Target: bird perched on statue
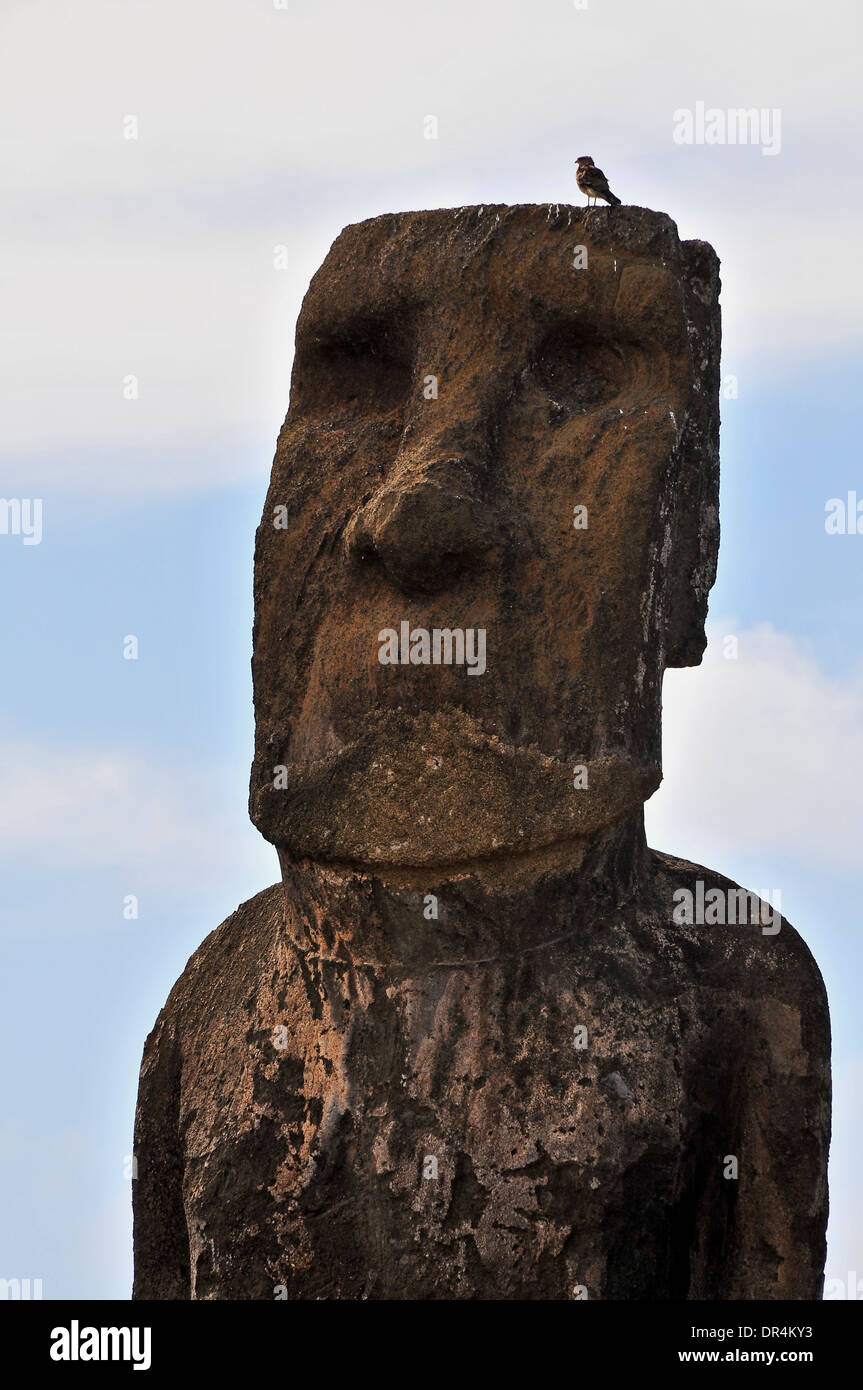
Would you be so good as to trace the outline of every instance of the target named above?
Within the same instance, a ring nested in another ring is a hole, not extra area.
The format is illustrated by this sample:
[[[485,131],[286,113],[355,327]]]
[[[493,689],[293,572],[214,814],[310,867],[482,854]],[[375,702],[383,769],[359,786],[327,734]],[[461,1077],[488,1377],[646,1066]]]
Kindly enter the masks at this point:
[[[576,180],[579,190],[587,196],[589,201],[601,198],[611,205],[619,205],[621,201],[611,192],[605,175],[594,163],[592,157],[582,156],[576,160]]]

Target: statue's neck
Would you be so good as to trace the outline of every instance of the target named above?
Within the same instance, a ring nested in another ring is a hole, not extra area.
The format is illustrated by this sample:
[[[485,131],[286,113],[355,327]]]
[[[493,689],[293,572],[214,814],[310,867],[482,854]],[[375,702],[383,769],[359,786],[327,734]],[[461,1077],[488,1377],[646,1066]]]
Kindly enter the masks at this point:
[[[580,923],[614,913],[643,890],[648,876],[649,853],[644,836],[642,808],[591,839],[571,841],[541,852],[444,868],[402,869],[390,866],[350,866],[292,859],[280,851],[288,934],[301,949],[326,958],[417,968],[514,956],[578,934]]]

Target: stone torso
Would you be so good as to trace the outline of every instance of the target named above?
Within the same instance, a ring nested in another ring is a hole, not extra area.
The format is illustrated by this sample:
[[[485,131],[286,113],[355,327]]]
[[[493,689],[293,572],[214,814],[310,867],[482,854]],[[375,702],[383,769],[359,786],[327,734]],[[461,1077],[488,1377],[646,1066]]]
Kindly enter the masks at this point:
[[[746,1103],[734,1078],[753,1067],[751,1018],[709,988],[710,958],[692,930],[658,923],[643,904],[617,910],[557,938],[499,958],[403,967],[332,958],[297,946],[286,934],[281,887],[246,903],[194,956],[157,1029],[171,1032],[182,1154],[182,1205],[189,1250],[188,1289],[174,1296],[202,1298],[670,1298],[729,1296],[709,1281],[726,1277],[715,1253],[733,1244],[739,1184],[723,1179],[723,1157],[745,1149]],[[750,928],[733,942],[736,952],[765,950]],[[702,989],[692,983],[699,960],[704,973]]]
[[[597,1292],[613,1279],[603,1252],[629,1243],[623,1223],[628,1188],[637,1187],[646,1225],[677,1200],[684,1136],[683,1062],[675,1045],[653,1052],[654,1038],[679,1038],[681,1007],[667,986],[637,1007],[622,1009],[613,945],[581,969],[573,945],[540,950],[514,961],[430,968],[420,977],[298,957],[295,948],[274,943],[257,991],[251,991],[240,1009],[210,1021],[206,1057],[194,1067],[194,1084],[180,1117],[186,1145],[185,1199],[197,1296],[270,1297],[280,1284],[290,1297],[399,1298],[408,1285],[414,1297],[571,1297],[576,1284]],[[653,1248],[642,1272],[645,1294],[657,1284],[656,1252]],[[234,1089],[220,1086],[225,1058],[233,1059]],[[245,1253],[250,1213],[257,1215],[251,1260]],[[655,1058],[648,1074],[632,1065],[648,1048]],[[587,1028],[587,1047],[576,1048],[576,1028]],[[199,1094],[217,1096],[216,1104],[202,1109]]]
[[[817,1298],[823,1270],[829,1116],[829,1016],[819,970],[793,929],[685,925],[673,918],[675,892],[735,887],[709,871],[648,851],[642,806],[660,784],[663,673],[700,662],[718,549],[720,330],[718,257],[705,242],[681,241],[670,217],[647,209],[488,205],[386,215],[344,229],[311,283],[298,319],[290,395],[255,544],[253,660],[255,744],[249,803],[252,822],[278,853],[283,883],[242,905],[191,958],[146,1044],[136,1117],[135,1298],[606,1299]]]

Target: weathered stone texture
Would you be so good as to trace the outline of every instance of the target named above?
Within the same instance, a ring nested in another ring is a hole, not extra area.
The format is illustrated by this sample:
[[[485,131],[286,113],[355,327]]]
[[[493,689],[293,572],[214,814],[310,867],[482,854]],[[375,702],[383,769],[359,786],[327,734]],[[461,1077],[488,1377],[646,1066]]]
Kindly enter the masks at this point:
[[[673,917],[676,891],[736,887],[715,873],[647,849],[641,808],[661,780],[661,686],[665,668],[699,662],[718,543],[719,262],[706,244],[680,241],[669,217],[638,208],[493,207],[401,214],[346,228],[312,282],[299,320],[290,409],[280,435],[256,550],[254,659],[256,746],[249,803],[255,824],[278,848],[284,881],[241,906],[193,955],[146,1042],[136,1123],[135,1298],[323,1298],[664,1299],[819,1298],[823,1268],[830,1082],[828,1009],[819,970],[790,924],[686,925]],[[410,631],[484,629],[487,665],[380,664],[379,633],[407,621]],[[573,527],[574,507],[587,506],[587,529]]]

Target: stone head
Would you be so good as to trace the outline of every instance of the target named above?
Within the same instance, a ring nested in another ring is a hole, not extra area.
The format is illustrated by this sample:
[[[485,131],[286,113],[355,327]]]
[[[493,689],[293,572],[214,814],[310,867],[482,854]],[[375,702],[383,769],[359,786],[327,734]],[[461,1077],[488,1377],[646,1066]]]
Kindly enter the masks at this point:
[[[704,242],[681,242],[671,219],[645,209],[495,206],[383,216],[344,229],[312,281],[299,315],[289,410],[280,434],[256,546],[254,654],[256,737],[250,804],[254,824],[286,855],[358,865],[453,865],[502,858],[593,834],[641,806],[661,782],[661,693],[664,668],[699,663],[718,543],[719,278],[717,257]]]

